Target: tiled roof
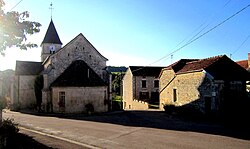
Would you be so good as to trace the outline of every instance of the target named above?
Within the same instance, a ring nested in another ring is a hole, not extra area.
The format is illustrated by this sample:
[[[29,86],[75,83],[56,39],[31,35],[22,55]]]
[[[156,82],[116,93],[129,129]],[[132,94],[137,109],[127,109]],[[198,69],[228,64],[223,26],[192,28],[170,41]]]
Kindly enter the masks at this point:
[[[16,61],[16,65],[15,74],[18,75],[38,75],[43,69],[42,62],[38,62],[22,61]]]
[[[130,70],[131,70],[133,75],[136,76],[151,76],[158,77],[161,71],[164,67],[158,67],[142,66],[129,66]]]
[[[199,60],[200,59],[182,59],[166,67],[165,69],[169,70],[172,69],[176,72],[180,70],[180,68],[181,70],[183,66],[187,64],[186,63]]]
[[[58,78],[50,85],[53,87],[83,87],[100,86],[106,86],[107,84],[90,68],[85,62],[81,60],[76,60],[78,61],[74,61]]]
[[[248,64],[248,60],[243,60],[241,61],[240,61],[235,62],[245,69],[248,69],[249,68]]]
[[[202,70],[206,68],[212,64],[217,61],[224,56],[215,56],[217,57],[213,57],[204,59],[191,61],[186,63],[181,69],[176,72],[178,73],[182,73],[196,71]]]
[[[44,43],[49,43],[62,44],[62,43],[59,37],[53,22],[51,19],[51,21],[48,28],[45,36],[43,41],[41,42]]]
[[[214,77],[215,79],[230,80],[250,80],[250,73],[241,67],[240,66],[225,55],[221,56],[219,56],[203,59],[190,61],[188,62],[184,60],[181,60],[171,65],[164,69],[169,69],[171,68],[177,74],[181,74],[193,72],[202,71],[204,70]]]

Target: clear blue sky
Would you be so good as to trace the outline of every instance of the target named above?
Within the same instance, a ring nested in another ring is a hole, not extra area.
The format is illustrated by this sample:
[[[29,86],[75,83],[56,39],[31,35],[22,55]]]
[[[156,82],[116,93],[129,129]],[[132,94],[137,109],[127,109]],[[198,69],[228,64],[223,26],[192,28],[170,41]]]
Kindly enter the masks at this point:
[[[141,65],[165,66],[182,58],[205,58],[225,54],[229,57],[231,53],[233,61],[247,59],[248,51],[250,54],[250,38],[248,39],[250,32],[250,7],[223,24],[217,28],[191,44],[173,54],[173,58],[167,57],[156,63],[153,63],[186,43],[196,34],[201,31],[200,35],[226,19],[244,7],[250,4],[250,0],[21,0],[5,0],[6,5],[5,9],[7,11],[14,7],[19,1],[20,3],[12,10],[19,11],[30,11],[30,16],[29,20],[42,23],[41,32],[28,38],[39,45],[42,41],[50,21],[51,13],[49,8],[51,1],[53,4],[53,20],[61,40],[64,45],[80,33],[82,33],[96,48],[100,53],[109,59],[108,65],[118,66]],[[7,49],[5,58],[0,57],[0,71],[9,68],[14,69],[15,60],[40,61],[40,57],[41,47],[18,53],[19,49]]]

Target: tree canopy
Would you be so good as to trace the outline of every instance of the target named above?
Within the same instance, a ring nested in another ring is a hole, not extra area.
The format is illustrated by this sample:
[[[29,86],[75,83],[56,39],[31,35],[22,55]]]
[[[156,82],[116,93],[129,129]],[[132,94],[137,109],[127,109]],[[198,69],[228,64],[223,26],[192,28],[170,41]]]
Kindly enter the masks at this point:
[[[37,47],[37,45],[33,43],[27,43],[27,35],[31,35],[40,31],[39,26],[40,28],[41,24],[37,22],[31,21],[27,21],[27,18],[29,18],[29,12],[25,11],[20,13],[20,12],[15,11],[5,12],[3,8],[5,4],[3,0],[0,0],[0,52],[3,56],[4,55],[4,51],[9,47],[18,47],[23,50],[25,50],[28,48]]]

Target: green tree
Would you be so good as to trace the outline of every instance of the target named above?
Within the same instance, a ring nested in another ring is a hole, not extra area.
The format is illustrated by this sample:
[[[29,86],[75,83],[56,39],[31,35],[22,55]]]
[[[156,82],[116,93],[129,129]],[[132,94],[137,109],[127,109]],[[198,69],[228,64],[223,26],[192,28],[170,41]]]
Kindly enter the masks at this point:
[[[29,18],[29,12],[25,11],[20,13],[16,11],[6,12],[3,9],[3,8],[5,4],[3,0],[0,0],[0,52],[3,56],[4,55],[4,51],[9,47],[18,47],[23,50],[25,50],[28,48],[37,47],[37,45],[33,43],[27,43],[27,35],[31,35],[40,31],[39,27],[42,25],[38,22],[28,21],[25,19]]]
[[[37,45],[32,43],[27,43],[27,35],[31,35],[40,31],[39,27],[42,25],[38,22],[28,21],[25,19],[29,18],[29,13],[26,11],[20,13],[16,11],[6,12],[3,9],[3,8],[5,4],[3,0],[0,0],[0,54],[4,55],[4,50],[5,52],[6,48],[15,46],[25,50],[28,48],[37,47]],[[4,108],[3,99],[1,99],[0,104],[0,124],[2,121],[2,109]]]

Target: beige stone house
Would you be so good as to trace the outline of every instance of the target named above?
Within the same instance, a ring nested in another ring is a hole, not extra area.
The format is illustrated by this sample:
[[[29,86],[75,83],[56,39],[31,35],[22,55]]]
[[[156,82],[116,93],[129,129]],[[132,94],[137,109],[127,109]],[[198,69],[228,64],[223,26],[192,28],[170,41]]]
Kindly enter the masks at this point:
[[[250,72],[250,53],[248,53],[248,59],[246,60],[237,61],[236,63],[238,64],[245,69]],[[247,81],[246,84],[246,89],[248,93],[249,98],[250,96],[250,81]]]
[[[198,110],[203,113],[220,113],[225,110],[229,110],[233,106],[240,108],[241,101],[246,94],[245,90],[246,86],[246,81],[250,79],[248,72],[226,56],[225,55],[221,56],[218,56],[205,59],[182,59],[171,65],[163,69],[159,77],[160,81],[160,109],[163,109],[163,105],[173,105],[183,107],[187,107],[192,108]]]
[[[106,70],[106,61],[109,60],[99,53],[95,48],[81,33],[64,46],[63,47],[52,20],[51,21],[41,46],[42,47],[41,58],[41,62],[25,62],[17,61],[16,70],[16,78],[17,82],[16,85],[17,97],[15,101],[19,106],[19,108],[26,108],[37,102],[34,94],[34,85],[35,78],[39,75],[43,75],[42,105],[45,111],[52,112],[78,113],[81,112],[86,111],[86,105],[90,103],[93,107],[95,112],[104,112],[108,110],[109,95],[108,88],[108,76]],[[26,93],[24,93],[22,89],[26,89]],[[28,66],[32,64],[32,68]]]
[[[151,104],[154,105],[158,106],[159,102],[159,81],[158,77],[163,67],[159,67],[139,66],[129,66],[123,78],[123,109],[142,110],[144,110],[149,109]]]

